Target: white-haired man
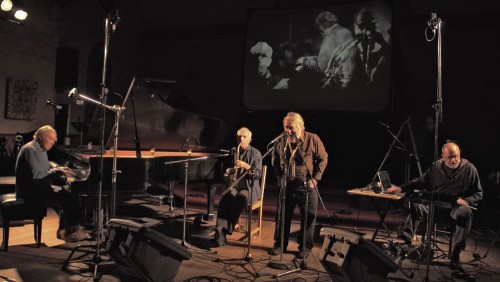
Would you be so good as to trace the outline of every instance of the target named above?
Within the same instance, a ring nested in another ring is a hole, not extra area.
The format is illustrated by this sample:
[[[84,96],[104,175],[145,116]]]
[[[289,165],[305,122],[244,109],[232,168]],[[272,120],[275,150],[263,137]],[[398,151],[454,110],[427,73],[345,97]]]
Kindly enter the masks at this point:
[[[47,152],[53,147],[57,140],[57,134],[55,129],[48,125],[40,127],[35,133],[33,140],[25,144],[20,150],[16,162],[15,170],[16,180],[16,196],[28,202],[36,202],[45,201],[48,199],[54,200],[62,205],[62,215],[60,214],[59,228],[57,232],[57,238],[70,242],[75,242],[90,238],[87,233],[80,231],[79,225],[80,215],[80,209],[77,198],[72,195],[65,189],[54,189],[53,180],[59,177],[74,177],[75,173],[70,168],[64,167],[52,167],[48,159]]]

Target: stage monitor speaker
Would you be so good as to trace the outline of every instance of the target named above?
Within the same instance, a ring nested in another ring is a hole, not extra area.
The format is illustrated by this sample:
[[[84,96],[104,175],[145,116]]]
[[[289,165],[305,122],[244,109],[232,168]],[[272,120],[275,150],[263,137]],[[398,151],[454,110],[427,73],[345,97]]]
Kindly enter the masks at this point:
[[[183,260],[189,260],[192,254],[184,247],[169,237],[149,227],[131,220],[121,219],[111,219],[109,225],[109,239],[106,248],[109,255],[118,265],[120,269],[124,274],[136,278],[141,281],[173,281]]]
[[[382,249],[378,247],[370,241],[365,240],[362,236],[341,229],[324,227],[320,231],[320,236],[324,239],[320,256],[320,261],[331,277],[335,281],[387,281],[387,276],[389,272],[395,273],[398,268],[396,264]]]

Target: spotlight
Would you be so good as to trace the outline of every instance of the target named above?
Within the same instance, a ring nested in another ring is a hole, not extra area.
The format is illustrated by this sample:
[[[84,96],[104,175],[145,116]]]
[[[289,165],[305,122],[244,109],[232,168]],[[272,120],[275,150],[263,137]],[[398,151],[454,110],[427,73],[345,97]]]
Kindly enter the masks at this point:
[[[15,12],[14,17],[19,20],[25,20],[27,18],[28,14],[24,10],[20,9]]]
[[[0,7],[3,12],[0,16],[0,18],[14,23],[21,24],[28,17],[28,13],[26,11],[24,3],[22,0],[2,0]]]
[[[13,6],[13,4],[11,0],[3,0],[1,3],[0,7],[3,11],[7,12],[11,10]]]

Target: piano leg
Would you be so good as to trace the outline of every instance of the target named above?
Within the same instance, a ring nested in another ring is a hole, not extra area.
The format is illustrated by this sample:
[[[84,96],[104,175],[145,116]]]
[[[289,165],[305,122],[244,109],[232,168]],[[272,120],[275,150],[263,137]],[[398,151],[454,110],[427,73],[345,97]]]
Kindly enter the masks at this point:
[[[207,183],[208,191],[207,196],[208,194],[207,201],[207,212],[205,216],[204,214],[204,220],[208,221],[212,221],[214,217],[214,204],[215,196],[217,185]]]

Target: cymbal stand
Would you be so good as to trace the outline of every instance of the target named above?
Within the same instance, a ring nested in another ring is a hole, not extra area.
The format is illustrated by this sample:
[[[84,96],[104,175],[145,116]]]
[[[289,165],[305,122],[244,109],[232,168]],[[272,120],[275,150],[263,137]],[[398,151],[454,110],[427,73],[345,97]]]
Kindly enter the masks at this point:
[[[182,232],[181,245],[187,248],[189,247],[186,241],[186,237],[187,207],[188,176],[189,170],[189,163],[194,161],[205,160],[211,158],[215,158],[228,156],[231,154],[219,154],[221,155],[213,156],[205,156],[193,158],[184,159],[184,160],[169,161],[164,163],[166,165],[174,164],[179,163],[183,163],[184,167],[184,191],[183,214],[183,227]],[[188,150],[188,155],[191,155],[192,151]]]
[[[211,261],[216,262],[242,261],[239,265],[243,267],[246,261],[251,267],[254,273],[251,273],[255,278],[270,274],[259,273],[253,264],[254,259],[251,253],[251,242],[252,232],[251,228],[252,216],[252,207],[253,199],[252,192],[249,188],[249,197],[247,205],[246,233],[247,243],[247,251],[243,259],[222,259],[216,258]],[[251,169],[247,170],[237,179],[234,182],[224,193],[228,192],[235,188],[237,184],[245,178],[250,172],[255,170],[255,167],[259,165],[266,156],[271,152],[272,147],[263,155],[261,157],[255,164],[251,165]],[[260,177],[266,177],[264,174]],[[259,260],[264,260],[263,258]],[[245,267],[244,269],[248,271]]]

